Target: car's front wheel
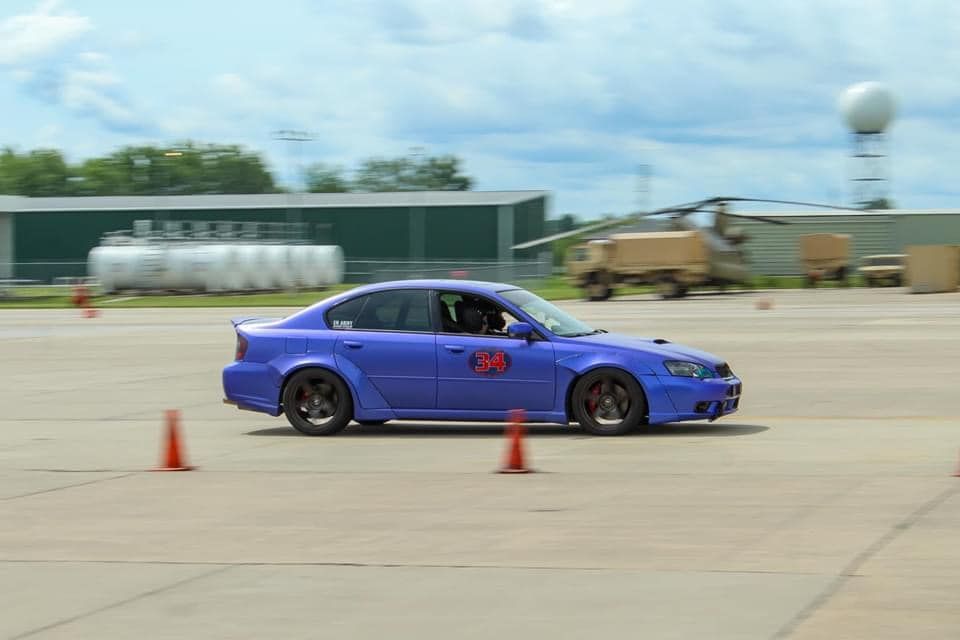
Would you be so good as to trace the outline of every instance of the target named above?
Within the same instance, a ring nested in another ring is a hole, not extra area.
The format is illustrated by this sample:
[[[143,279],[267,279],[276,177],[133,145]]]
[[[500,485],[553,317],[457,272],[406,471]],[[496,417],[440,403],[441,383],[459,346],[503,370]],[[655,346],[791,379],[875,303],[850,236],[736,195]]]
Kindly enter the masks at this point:
[[[591,371],[578,380],[571,395],[573,418],[588,432],[595,435],[621,435],[637,427],[641,422],[646,412],[646,403],[644,393],[638,382],[629,374],[618,369],[604,368]]]
[[[295,373],[286,384],[282,400],[285,415],[292,426],[304,434],[312,436],[325,436],[334,434],[344,429],[352,418],[352,399],[343,381],[333,373],[319,369],[307,369]]]

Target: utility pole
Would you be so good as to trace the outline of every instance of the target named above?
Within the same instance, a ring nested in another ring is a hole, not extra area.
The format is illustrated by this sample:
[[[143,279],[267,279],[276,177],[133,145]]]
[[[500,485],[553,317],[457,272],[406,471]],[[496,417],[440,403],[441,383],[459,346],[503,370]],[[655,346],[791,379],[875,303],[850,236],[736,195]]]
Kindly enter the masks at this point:
[[[639,164],[637,170],[637,203],[639,212],[643,213],[648,212],[650,200],[650,186],[652,170],[651,165],[647,164]]]
[[[292,189],[288,191],[287,198],[288,204],[287,223],[300,223],[302,201],[299,195],[304,191],[302,159],[302,143],[314,141],[314,136],[307,131],[282,129],[273,132],[273,139],[288,143],[288,160],[291,164],[291,174],[293,178]],[[297,207],[293,206],[296,200]]]

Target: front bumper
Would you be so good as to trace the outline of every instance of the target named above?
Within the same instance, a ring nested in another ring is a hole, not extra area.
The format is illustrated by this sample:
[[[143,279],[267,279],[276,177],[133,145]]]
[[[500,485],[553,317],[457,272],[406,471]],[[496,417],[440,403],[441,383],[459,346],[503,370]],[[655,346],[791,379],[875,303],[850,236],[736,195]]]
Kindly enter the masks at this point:
[[[713,420],[738,411],[742,393],[742,381],[735,376],[719,379],[702,380],[677,376],[661,376],[660,380],[672,402],[677,413],[677,420]]]

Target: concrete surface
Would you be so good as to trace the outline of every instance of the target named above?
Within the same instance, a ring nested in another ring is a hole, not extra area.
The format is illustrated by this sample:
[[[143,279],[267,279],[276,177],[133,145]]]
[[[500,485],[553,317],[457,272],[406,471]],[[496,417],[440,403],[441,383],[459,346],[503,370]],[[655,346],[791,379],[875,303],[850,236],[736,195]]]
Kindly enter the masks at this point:
[[[909,296],[901,290],[822,290],[696,297],[676,302],[639,298],[563,305],[597,327],[684,342],[725,356],[745,383],[742,412],[712,424],[689,423],[653,428],[622,438],[595,438],[558,426],[532,426],[528,443],[533,476],[493,475],[505,448],[500,425],[399,424],[351,429],[332,439],[298,437],[283,421],[222,406],[219,370],[232,356],[233,334],[227,319],[251,309],[108,310],[98,319],[82,319],[73,311],[3,311],[0,322],[0,638],[387,638],[871,638],[960,638],[960,478],[952,477],[960,451],[956,404],[960,372],[960,295]],[[181,408],[188,458],[200,468],[190,473],[147,473],[158,462],[163,409]],[[770,299],[773,309],[757,310],[756,301]]]

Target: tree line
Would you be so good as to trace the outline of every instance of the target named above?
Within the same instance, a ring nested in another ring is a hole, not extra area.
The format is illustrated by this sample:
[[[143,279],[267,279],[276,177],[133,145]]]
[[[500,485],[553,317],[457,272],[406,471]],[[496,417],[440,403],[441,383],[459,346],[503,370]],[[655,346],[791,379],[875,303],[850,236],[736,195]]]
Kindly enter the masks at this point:
[[[37,149],[21,152],[7,147],[0,153],[0,194],[36,197],[75,196],[227,194],[279,193],[287,190],[277,183],[261,155],[237,145],[186,143],[167,147],[145,145],[123,147],[105,156],[92,158],[76,163],[69,163],[58,149]],[[475,180],[461,172],[461,160],[453,155],[427,156],[421,153],[412,153],[408,156],[393,158],[375,157],[362,161],[351,174],[341,166],[322,163],[313,164],[305,169],[306,189],[311,192],[368,192],[434,190],[470,190]]]

